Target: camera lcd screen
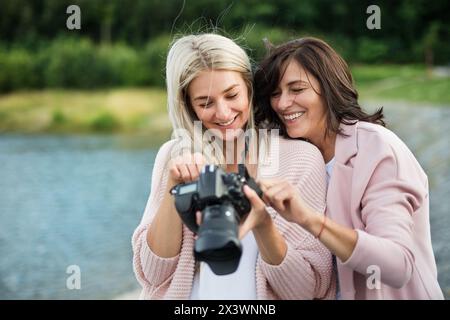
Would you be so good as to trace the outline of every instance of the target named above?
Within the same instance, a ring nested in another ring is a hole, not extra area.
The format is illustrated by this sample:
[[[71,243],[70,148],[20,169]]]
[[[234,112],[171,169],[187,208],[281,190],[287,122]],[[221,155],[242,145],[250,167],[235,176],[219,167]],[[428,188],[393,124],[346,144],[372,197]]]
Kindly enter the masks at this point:
[[[179,194],[182,195],[188,193],[190,193],[196,191],[197,187],[195,183],[191,183],[193,184],[188,184],[180,187],[179,190]]]

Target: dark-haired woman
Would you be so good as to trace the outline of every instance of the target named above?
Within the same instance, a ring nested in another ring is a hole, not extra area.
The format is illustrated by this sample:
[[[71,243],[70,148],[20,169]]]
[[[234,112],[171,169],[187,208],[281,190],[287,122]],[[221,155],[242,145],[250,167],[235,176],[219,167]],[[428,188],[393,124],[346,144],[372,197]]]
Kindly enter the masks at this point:
[[[382,108],[373,114],[365,113],[358,104],[358,95],[353,85],[351,74],[345,61],[327,44],[321,40],[313,38],[305,38],[289,42],[273,49],[260,65],[255,74],[255,88],[257,108],[256,121],[272,128],[279,128],[284,135],[291,138],[303,138],[317,146],[325,159],[328,178],[327,207],[325,216],[318,214],[308,207],[290,184],[282,180],[262,180],[261,184],[265,193],[265,201],[288,220],[296,222],[319,239],[336,256],[336,267],[339,283],[337,297],[344,299],[442,299],[443,295],[437,280],[437,271],[430,236],[428,183],[426,175],[410,150],[395,134],[384,127]]]

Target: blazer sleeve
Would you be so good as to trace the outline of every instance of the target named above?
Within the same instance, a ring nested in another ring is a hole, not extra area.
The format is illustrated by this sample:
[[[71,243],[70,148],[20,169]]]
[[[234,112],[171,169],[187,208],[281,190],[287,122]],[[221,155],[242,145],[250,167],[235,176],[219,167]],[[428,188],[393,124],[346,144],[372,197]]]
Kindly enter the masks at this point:
[[[156,156],[152,174],[151,191],[142,219],[139,225],[135,230],[132,237],[133,259],[133,268],[138,282],[144,287],[151,287],[155,288],[160,285],[170,277],[175,271],[179,257],[179,255],[169,258],[158,257],[149,247],[146,239],[147,231],[150,226],[154,216],[158,209],[162,201],[166,189],[168,176],[166,168],[170,152],[174,143],[174,139],[162,145]]]
[[[371,156],[375,164],[365,170],[369,176],[367,186],[361,198],[361,218],[365,227],[357,230],[358,239],[352,255],[343,264],[362,274],[367,274],[374,266],[380,269],[380,281],[395,288],[402,288],[410,279],[413,271],[414,261],[413,222],[413,214],[425,204],[428,193],[426,177],[412,158],[414,156],[405,157],[406,150],[401,154],[391,146],[387,145],[381,141],[372,141]]]
[[[334,298],[335,294],[332,283],[332,271],[333,273],[331,254],[321,242],[297,224],[289,222],[277,214],[274,219],[287,244],[287,252],[283,261],[278,265],[270,265],[260,257],[258,261],[262,272],[276,295],[282,299],[315,299]],[[288,179],[297,187],[301,197],[316,212],[321,213],[325,212],[326,186],[326,173],[323,159],[318,149],[306,142],[302,142],[305,148],[301,154],[292,151],[290,155],[297,159],[292,163],[297,163],[295,170],[286,169],[289,174]],[[290,161],[288,157],[285,161]]]

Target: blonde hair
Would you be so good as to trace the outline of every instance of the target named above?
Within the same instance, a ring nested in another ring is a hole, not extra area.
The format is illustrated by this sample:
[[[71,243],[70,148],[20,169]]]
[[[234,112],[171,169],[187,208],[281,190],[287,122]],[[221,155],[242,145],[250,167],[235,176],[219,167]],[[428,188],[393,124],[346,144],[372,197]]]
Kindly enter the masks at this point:
[[[250,59],[244,50],[232,40],[223,36],[216,34],[206,33],[208,34],[190,35],[182,37],[174,41],[167,56],[166,69],[167,100],[169,117],[174,131],[172,137],[178,139],[191,139],[190,143],[194,142],[194,121],[198,121],[194,111],[191,106],[187,93],[188,86],[199,73],[205,70],[221,70],[234,71],[240,73],[248,89],[249,99],[249,116],[247,125],[244,131],[250,130],[256,132],[254,123],[253,108],[253,79]],[[212,158],[206,161],[220,165],[225,163],[222,149],[222,154],[217,154]],[[206,142],[202,140],[202,151],[206,148]],[[255,142],[250,140],[249,146],[256,146]],[[187,132],[187,136],[180,136],[180,132]],[[254,138],[252,134],[250,139]]]

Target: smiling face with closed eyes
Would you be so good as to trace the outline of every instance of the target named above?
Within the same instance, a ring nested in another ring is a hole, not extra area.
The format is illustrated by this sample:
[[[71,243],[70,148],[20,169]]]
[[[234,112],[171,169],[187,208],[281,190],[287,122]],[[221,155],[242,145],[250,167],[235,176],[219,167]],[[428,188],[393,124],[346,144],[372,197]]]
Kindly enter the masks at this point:
[[[241,129],[244,129],[249,118],[250,109],[249,100],[249,90],[242,76],[239,72],[226,70],[214,70],[204,70],[197,75],[188,86],[187,91],[190,100],[190,104],[198,118],[203,124],[204,128],[211,129],[220,130],[225,141],[231,140],[237,137]]]
[[[292,59],[287,62],[285,71],[280,82],[275,90],[271,95],[270,101],[272,108],[276,113],[285,126],[288,135],[293,138],[304,138],[314,142],[320,141],[324,136],[326,128],[326,108],[320,93],[321,89],[318,80],[304,69],[296,60]]]

